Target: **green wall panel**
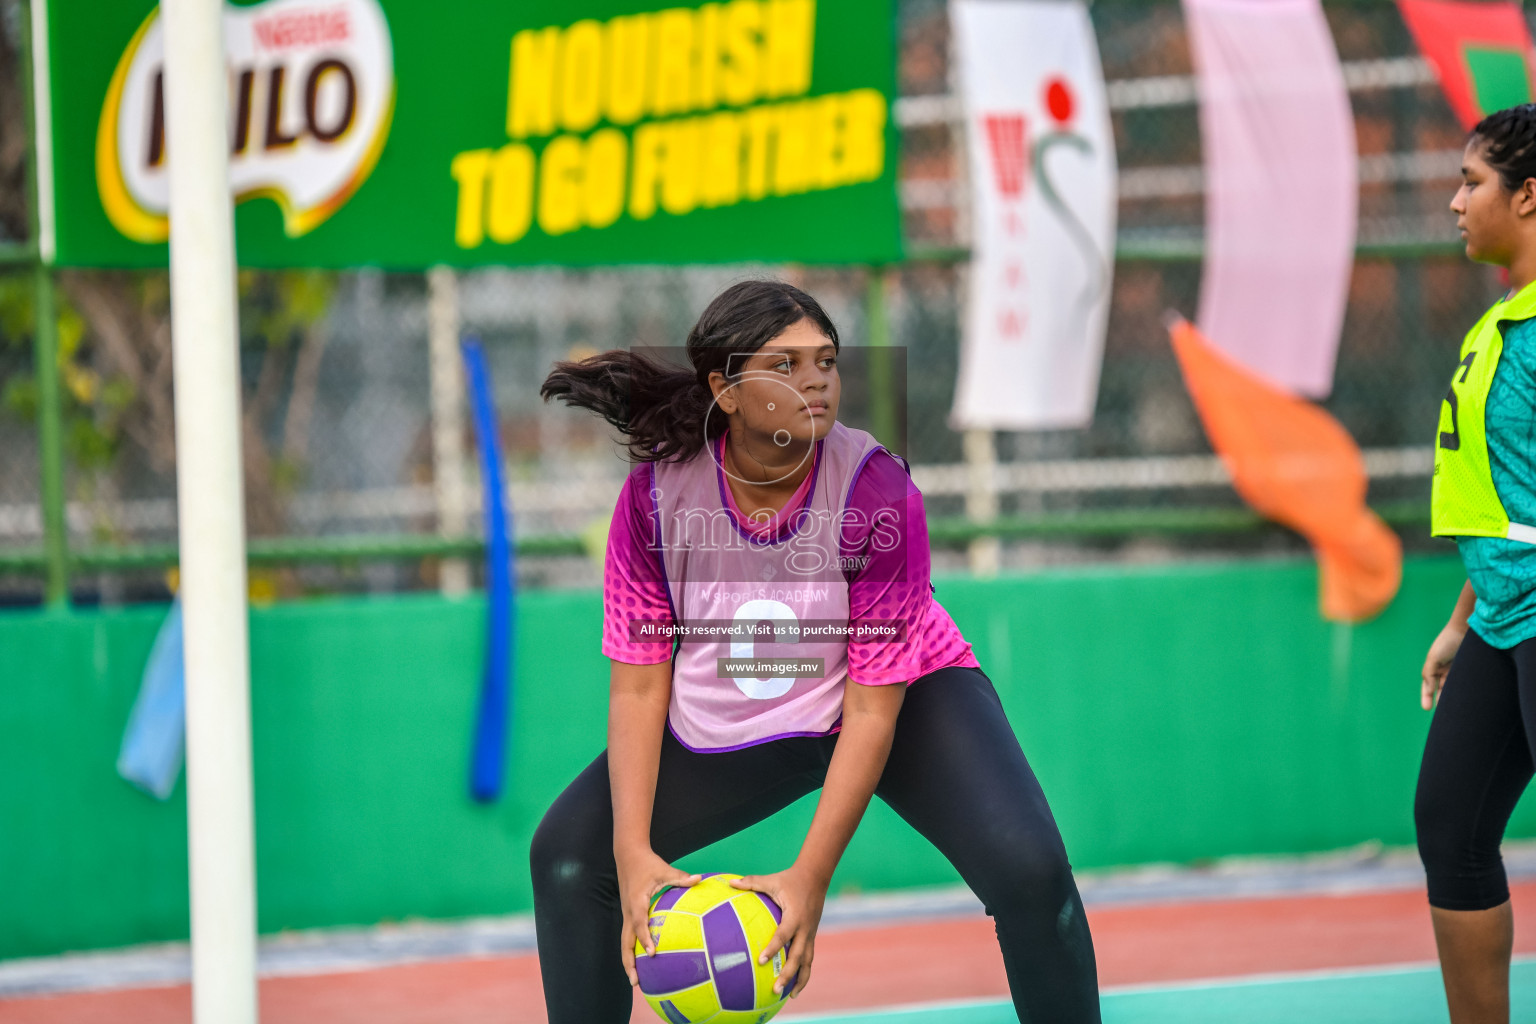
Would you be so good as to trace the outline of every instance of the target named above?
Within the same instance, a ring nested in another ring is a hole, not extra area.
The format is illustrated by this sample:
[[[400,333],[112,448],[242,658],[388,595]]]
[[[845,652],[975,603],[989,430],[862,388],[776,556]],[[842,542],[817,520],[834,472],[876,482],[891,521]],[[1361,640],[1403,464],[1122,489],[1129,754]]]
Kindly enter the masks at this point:
[[[939,579],[938,595],[976,648],[1049,795],[1078,868],[1330,849],[1369,840],[1410,844],[1412,790],[1428,716],[1417,709],[1417,670],[1464,577],[1455,558],[1410,561],[1402,595],[1380,619],[1354,628],[1318,619],[1315,568],[1296,561],[1070,571],[993,580]],[[253,610],[251,628],[260,926],[264,930],[527,911],[530,901],[525,851],[543,808],[603,746],[607,664],[598,651],[600,601],[594,592],[544,592],[527,593],[519,603],[514,729],[507,796],[489,807],[467,798],[467,767],[483,634],[483,603],[419,595],[322,601]],[[162,608],[0,614],[0,958],[186,937],[186,805],[181,787],[162,805],[117,779],[113,763]],[[853,891],[956,881],[945,860],[880,804],[872,808],[842,863],[835,889]],[[762,825],[684,860],[685,867],[748,872],[775,870],[791,862],[815,804],[811,796]],[[1536,835],[1536,812],[1523,805],[1511,834]]]

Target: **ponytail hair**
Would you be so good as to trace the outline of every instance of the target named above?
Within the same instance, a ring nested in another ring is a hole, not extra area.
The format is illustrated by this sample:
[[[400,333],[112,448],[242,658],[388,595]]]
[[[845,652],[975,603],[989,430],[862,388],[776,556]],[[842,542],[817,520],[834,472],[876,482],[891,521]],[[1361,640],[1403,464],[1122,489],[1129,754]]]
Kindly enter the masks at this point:
[[[1481,142],[1483,149],[1483,158],[1499,175],[1505,189],[1512,192],[1519,189],[1526,179],[1536,178],[1536,104],[1526,103],[1495,112],[1482,119],[1472,130],[1468,142]]]
[[[615,349],[578,361],[558,361],[540,389],[546,402],[552,398],[596,412],[625,435],[631,457],[637,462],[687,458],[702,445],[700,439],[681,427],[703,422],[710,405],[711,392],[698,388],[694,372],[637,351]]]
[[[748,280],[728,287],[709,304],[687,337],[686,350],[691,369],[675,366],[640,351],[610,350],[581,361],[558,361],[541,386],[541,396],[598,413],[624,435],[630,456],[636,462],[687,461],[728,429],[727,416],[716,406],[708,378],[717,371],[729,379],[739,377],[742,357],[756,351],[802,320],[809,320],[837,347],[840,341],[835,327],[815,298],[787,283],[765,280]]]

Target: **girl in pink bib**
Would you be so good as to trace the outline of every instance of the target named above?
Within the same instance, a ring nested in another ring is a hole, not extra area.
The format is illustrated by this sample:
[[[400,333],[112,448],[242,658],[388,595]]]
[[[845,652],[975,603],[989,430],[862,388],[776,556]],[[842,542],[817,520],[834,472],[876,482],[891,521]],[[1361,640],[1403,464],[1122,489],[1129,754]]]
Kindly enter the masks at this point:
[[[814,298],[785,283],[749,280],[727,289],[708,306],[687,340],[691,372],[636,353],[614,350],[578,363],[558,363],[542,393],[599,413],[623,432],[636,463],[621,492],[611,527],[605,571],[603,651],[612,661],[608,747],[557,799],[534,835],[531,863],[540,962],[550,1024],[617,1024],[629,1020],[633,986],[650,967],[633,946],[655,949],[646,924],[650,899],[666,888],[697,882],[670,862],[761,820],[819,787],[821,798],[799,856],[787,870],[732,883],[774,897],[783,917],[765,956],[786,950],[776,989],[798,994],[810,978],[815,937],[832,873],[872,796],[878,795],[946,855],[993,916],[1019,1019],[1073,1024],[1100,1020],[1092,941],[1059,830],[992,687],[953,621],[933,597],[923,502],[902,461],[866,433],[839,424],[838,332]]]

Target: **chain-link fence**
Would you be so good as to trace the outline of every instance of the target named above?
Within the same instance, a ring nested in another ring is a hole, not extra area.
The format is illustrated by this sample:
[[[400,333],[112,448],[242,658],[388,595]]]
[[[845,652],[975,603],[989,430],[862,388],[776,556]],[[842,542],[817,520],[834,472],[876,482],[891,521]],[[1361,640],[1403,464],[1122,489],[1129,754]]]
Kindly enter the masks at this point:
[[[608,428],[593,416],[538,401],[537,389],[552,361],[612,347],[680,344],[695,317],[721,286],[748,275],[769,274],[792,280],[820,298],[852,347],[868,341],[868,297],[879,293],[905,364],[905,445],[935,521],[963,516],[962,438],[947,426],[956,373],[967,226],[965,174],[951,83],[948,13],[942,0],[901,0],[900,8],[900,186],[910,263],[877,272],[867,268],[693,267],[468,272],[457,277],[463,330],[480,335],[490,356],[519,538],[593,533],[605,521],[626,466]],[[1119,258],[1096,418],[1088,429],[999,435],[1003,516],[1062,516],[1114,509],[1240,509],[1204,438],[1162,327],[1165,310],[1196,311],[1204,204],[1196,94],[1179,4],[1102,0],[1091,7],[1111,99],[1120,173]],[[245,273],[241,287],[249,524],[253,538],[435,533],[426,277],[364,271],[351,273]],[[1429,441],[1455,344],[1499,289],[1495,273],[1467,263],[1455,248],[1454,219],[1445,209],[1458,178],[1462,134],[1392,3],[1342,3],[1326,8],[1354,106],[1360,150],[1360,242],[1333,394],[1324,404],[1367,450],[1374,502],[1427,501]],[[63,336],[71,547],[169,544],[175,537],[167,293],[163,275],[73,271],[61,275],[60,295],[79,337]],[[41,543],[27,327],[0,307],[0,554]],[[1005,566],[1088,558],[1186,557],[1209,552],[1302,550],[1299,540],[1279,530],[1190,536],[1121,530],[1098,537],[1009,543]],[[274,570],[277,591],[433,586],[435,561],[398,559]],[[593,560],[570,555],[521,558],[523,582],[597,582]],[[76,580],[84,589],[127,598],[163,588],[160,570],[114,571]],[[36,592],[31,574],[11,572],[0,585],[24,596]],[[941,567],[963,565],[958,545],[938,553]]]

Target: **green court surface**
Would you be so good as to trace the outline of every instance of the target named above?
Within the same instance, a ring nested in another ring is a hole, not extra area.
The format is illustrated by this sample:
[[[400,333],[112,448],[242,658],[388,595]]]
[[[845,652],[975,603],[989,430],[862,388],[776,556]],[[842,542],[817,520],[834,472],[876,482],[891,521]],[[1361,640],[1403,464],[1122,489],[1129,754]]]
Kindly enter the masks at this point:
[[[1158,986],[1105,993],[1102,1002],[1104,1024],[1446,1024],[1448,1016],[1438,971],[1430,967],[1313,973],[1284,978]],[[826,1024],[1018,1024],[1010,1003],[999,1001],[975,1002],[892,1008],[849,1014],[786,1017],[786,1023]],[[1536,1020],[1536,960],[1517,961],[1512,972],[1512,1021]]]

